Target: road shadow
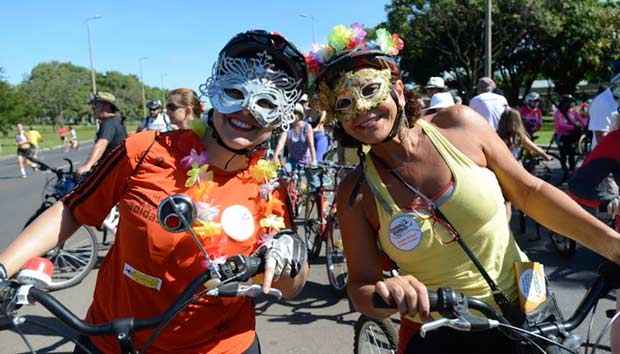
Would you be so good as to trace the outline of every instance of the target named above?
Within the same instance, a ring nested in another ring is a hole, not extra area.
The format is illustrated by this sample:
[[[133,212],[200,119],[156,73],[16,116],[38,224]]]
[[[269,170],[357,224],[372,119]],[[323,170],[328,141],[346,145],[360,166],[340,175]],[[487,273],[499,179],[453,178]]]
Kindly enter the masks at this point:
[[[342,324],[352,325],[356,322],[352,320],[345,320],[344,317],[355,312],[350,304],[347,311],[335,314],[326,315],[322,314],[318,310],[334,306],[342,301],[349,301],[345,298],[338,297],[331,291],[331,286],[324,284],[320,284],[313,281],[307,281],[304,288],[300,294],[292,300],[270,301],[266,299],[256,303],[256,314],[265,317],[270,317],[269,322],[286,322],[290,324],[297,325],[306,324],[322,320],[327,320]],[[282,315],[278,315],[266,314],[270,307],[275,304],[291,308],[289,313]]]
[[[44,336],[48,338],[57,337],[56,341],[44,347],[36,349],[36,353],[71,354],[74,351],[57,351],[57,349],[69,343],[72,343],[77,333],[57,319],[52,317],[48,317],[33,315],[26,315],[21,317],[26,320],[16,328],[10,322],[6,317],[0,318],[0,330],[7,330],[12,332],[16,335],[22,335],[28,337],[33,335]],[[32,353],[27,350],[19,354]],[[28,348],[25,342],[23,347]]]

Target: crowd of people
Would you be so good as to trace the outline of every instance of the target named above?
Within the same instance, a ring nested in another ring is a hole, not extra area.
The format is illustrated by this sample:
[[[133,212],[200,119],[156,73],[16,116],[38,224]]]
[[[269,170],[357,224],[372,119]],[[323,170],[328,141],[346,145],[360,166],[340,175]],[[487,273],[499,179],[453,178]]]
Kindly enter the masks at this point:
[[[155,99],[147,104],[149,113],[135,134],[128,135],[114,94],[100,91],[91,100],[99,125],[94,146],[77,173],[88,175],[73,192],[39,216],[0,256],[0,281],[16,274],[24,263],[67,239],[81,225],[99,226],[112,207],[118,205],[120,216],[116,240],[101,266],[87,320],[96,324],[127,316],[145,318],[158,315],[172,303],[192,279],[211,264],[236,254],[263,256],[266,265],[262,289],[279,288],[289,298],[302,290],[308,273],[303,236],[295,234],[283,186],[274,185],[275,167],[268,157],[289,168],[320,162],[331,145],[356,147],[361,163],[338,187],[337,208],[349,273],[348,294],[356,310],[378,319],[401,313],[399,353],[513,352],[514,342],[497,331],[465,333],[442,327],[423,338],[418,334],[422,321],[431,317],[427,290],[446,286],[489,303],[510,320],[521,316],[513,265],[529,261],[509,229],[510,203],[541,224],[615,262],[620,262],[620,234],[584,210],[575,200],[587,200],[615,216],[620,212],[619,196],[597,194],[597,185],[611,174],[618,178],[618,134],[614,130],[620,95],[620,74],[591,104],[588,117],[577,110],[572,96],[561,96],[553,117],[562,168],[575,170],[575,143],[588,126],[594,133],[595,150],[569,184],[574,197],[527,172],[517,160],[521,149],[548,160],[550,156],[533,142],[542,124],[541,95],[528,92],[520,108],[512,109],[491,78],[483,77],[478,81],[478,94],[465,105],[449,91],[443,77],[430,77],[422,95],[403,83],[397,57],[404,44],[398,35],[379,29],[371,39],[358,24],[332,31],[328,43],[305,55],[280,34],[257,30],[237,34],[221,50],[210,77],[201,88],[199,94],[209,98],[212,108],[206,112],[197,92],[183,88],[170,91],[165,105]],[[199,296],[164,328],[150,348],[151,352],[216,353],[260,353],[260,341],[256,335],[253,302],[245,298],[211,298]],[[156,219],[159,204],[171,194],[187,194],[199,210],[191,228],[201,238],[199,250],[187,233],[173,234],[162,228]],[[81,337],[75,352],[116,352],[114,337]],[[16,140],[20,162],[32,142],[20,124]],[[398,270],[393,277],[383,278],[387,258]],[[371,299],[377,295],[394,308],[377,308]],[[149,331],[134,335],[138,348],[148,340]],[[618,334],[613,335],[612,346],[619,353]]]

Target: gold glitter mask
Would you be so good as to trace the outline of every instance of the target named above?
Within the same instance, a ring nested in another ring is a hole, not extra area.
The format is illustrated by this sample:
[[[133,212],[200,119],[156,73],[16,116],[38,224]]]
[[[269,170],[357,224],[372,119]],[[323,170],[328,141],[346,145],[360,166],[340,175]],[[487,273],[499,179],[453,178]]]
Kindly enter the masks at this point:
[[[388,98],[392,87],[391,80],[391,73],[389,69],[379,70],[370,68],[367,68],[356,71],[347,73],[340,78],[332,91],[333,98],[331,109],[335,118],[340,121],[349,120],[355,118],[358,114],[370,111],[374,109]]]

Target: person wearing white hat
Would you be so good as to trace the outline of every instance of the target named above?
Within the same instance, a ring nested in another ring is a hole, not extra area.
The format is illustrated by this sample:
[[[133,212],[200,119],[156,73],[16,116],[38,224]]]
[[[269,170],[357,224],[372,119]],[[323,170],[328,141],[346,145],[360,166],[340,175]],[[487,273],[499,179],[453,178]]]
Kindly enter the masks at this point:
[[[587,128],[594,133],[592,148],[608,133],[609,133],[616,124],[617,114],[616,114],[620,104],[620,74],[616,74],[610,81],[610,87],[605,90],[595,97],[592,102],[589,109],[590,120]]]
[[[493,91],[496,87],[495,81],[488,77],[482,77],[478,83],[478,90],[479,94],[470,100],[469,106],[483,116],[495,130],[497,130],[497,126],[502,114],[508,106],[508,102],[504,96],[494,93]]]
[[[430,77],[425,87],[426,93],[429,98],[432,98],[436,93],[445,91],[446,89],[445,82],[443,78],[439,77]]]
[[[442,109],[455,105],[455,103],[451,93],[447,92],[438,92],[431,97],[430,105],[422,111],[424,115],[427,115],[436,113]]]

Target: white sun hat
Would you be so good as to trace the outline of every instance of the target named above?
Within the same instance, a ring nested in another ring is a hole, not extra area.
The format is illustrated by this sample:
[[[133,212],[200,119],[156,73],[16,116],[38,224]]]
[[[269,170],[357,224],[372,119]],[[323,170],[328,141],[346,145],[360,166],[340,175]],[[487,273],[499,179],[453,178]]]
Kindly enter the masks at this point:
[[[437,110],[441,109],[455,105],[455,103],[451,93],[447,92],[440,92],[433,95],[431,99],[430,106],[421,112],[425,113],[432,110]]]
[[[425,87],[426,88],[435,88],[444,89],[446,88],[444,79],[440,77],[430,77]]]

